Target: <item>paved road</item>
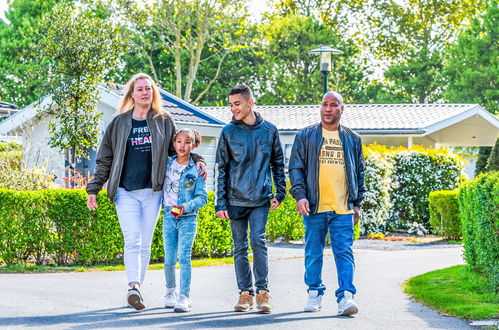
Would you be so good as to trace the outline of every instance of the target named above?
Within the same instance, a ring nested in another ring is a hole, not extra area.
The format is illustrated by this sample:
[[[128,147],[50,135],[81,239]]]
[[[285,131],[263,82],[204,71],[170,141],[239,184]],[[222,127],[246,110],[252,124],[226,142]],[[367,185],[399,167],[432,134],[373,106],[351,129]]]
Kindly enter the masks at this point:
[[[162,271],[150,271],[142,291],[148,306],[146,310],[138,313],[125,306],[126,282],[124,272],[57,273],[53,274],[1,274],[0,305],[0,327],[13,328],[50,328],[77,329],[141,327],[154,328],[226,328],[301,329],[305,328],[330,329],[472,329],[466,321],[443,316],[410,300],[402,293],[401,284],[406,278],[429,271],[463,263],[461,246],[457,246],[427,249],[423,247],[407,250],[377,250],[355,249],[357,297],[360,313],[352,317],[335,317],[337,307],[333,293],[337,284],[331,253],[325,258],[324,279],[328,289],[325,296],[323,309],[317,313],[302,313],[306,298],[306,288],[303,282],[303,252],[301,247],[274,246],[269,249],[270,257],[270,279],[274,310],[272,314],[262,315],[254,312],[244,313],[235,313],[231,311],[237,297],[233,265],[194,268],[191,294],[193,309],[191,313],[179,314],[162,308],[164,278]]]

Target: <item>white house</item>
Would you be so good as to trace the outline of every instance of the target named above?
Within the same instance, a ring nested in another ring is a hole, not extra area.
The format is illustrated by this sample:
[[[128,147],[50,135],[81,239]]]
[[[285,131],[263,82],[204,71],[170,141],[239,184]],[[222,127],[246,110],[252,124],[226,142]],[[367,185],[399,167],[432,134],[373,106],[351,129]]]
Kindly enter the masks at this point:
[[[19,111],[18,107],[16,105],[9,103],[0,101],[0,122],[5,118],[9,117],[10,116]],[[13,141],[17,142],[21,142],[21,140],[19,137],[11,136],[4,136],[0,135],[0,141],[9,142]]]
[[[429,147],[448,146],[494,146],[499,132],[499,120],[476,104],[373,104],[359,105],[347,105],[341,122],[360,134],[364,144],[377,143],[392,146],[410,146],[417,144]],[[31,105],[0,122],[0,135],[22,136],[23,144],[23,161],[25,166],[30,167],[47,163],[47,170],[54,171],[59,178],[64,177],[65,157],[61,152],[48,146],[48,125],[50,118],[39,118],[37,114],[40,107],[49,103],[51,98],[47,97],[41,100],[41,105]],[[208,189],[213,190],[215,181],[215,153],[219,135],[223,126],[230,121],[232,116],[229,107],[204,107],[198,108],[162,90],[163,105],[174,117],[178,127],[188,127],[199,131],[203,137],[203,142],[197,152],[203,155],[207,161],[209,177],[207,184]],[[263,118],[275,124],[279,130],[282,144],[285,152],[286,164],[289,159],[294,138],[299,130],[320,121],[320,105],[282,105],[280,106],[256,106],[255,110],[262,114]],[[96,109],[103,114],[101,125],[101,136],[116,111],[124,89],[119,85],[99,86],[100,98]],[[92,151],[90,160],[85,160],[77,164],[77,169],[93,171],[96,151]]]
[[[477,104],[350,104],[345,107],[341,123],[359,133],[364,144],[376,143],[391,146],[400,146],[411,147],[414,143],[428,147],[451,146],[494,146],[499,132],[499,120]],[[255,109],[267,120],[275,124],[279,130],[282,144],[285,151],[286,163],[289,159],[295,135],[301,128],[320,122],[320,105],[277,105],[273,106],[256,106]],[[202,111],[211,115],[226,123],[230,122],[231,116],[230,109],[226,107],[200,107]]]
[[[46,164],[48,171],[53,171],[60,180],[65,174],[66,158],[62,152],[48,146],[49,133],[48,126],[51,118],[45,117],[40,117],[38,110],[50,104],[50,97],[46,97],[0,122],[0,135],[21,136],[23,147],[23,165],[29,168]],[[217,140],[221,129],[225,123],[201,111],[192,105],[163,90],[160,90],[163,101],[163,107],[173,115],[177,126],[191,128],[199,131],[202,136],[201,146],[195,152],[202,154],[207,162],[207,166],[209,178],[207,185],[208,189],[213,190],[214,184],[215,153]],[[105,129],[115,114],[124,91],[123,86],[114,84],[112,85],[103,85],[99,87],[100,98],[96,109],[102,114],[101,131],[99,139],[103,136]],[[85,172],[92,172],[95,167],[96,150],[91,150],[90,159],[81,161],[76,164],[76,169]]]

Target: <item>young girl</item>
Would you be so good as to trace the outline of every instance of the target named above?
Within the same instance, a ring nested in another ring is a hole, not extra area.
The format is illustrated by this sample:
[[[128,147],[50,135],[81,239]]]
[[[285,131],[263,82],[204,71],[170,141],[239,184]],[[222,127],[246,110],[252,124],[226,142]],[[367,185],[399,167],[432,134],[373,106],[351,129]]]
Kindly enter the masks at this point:
[[[197,147],[201,141],[200,134],[190,129],[181,129],[175,134],[173,144],[177,154],[169,158],[166,168],[166,176],[163,188],[164,211],[163,224],[163,234],[165,254],[164,265],[166,284],[165,308],[174,308],[174,312],[188,312],[191,308],[189,297],[191,274],[191,251],[196,234],[198,209],[207,203],[207,195],[205,187],[205,181],[200,177],[195,163],[190,155],[191,149]],[[180,292],[178,297],[176,291],[175,271],[177,258],[180,264]]]

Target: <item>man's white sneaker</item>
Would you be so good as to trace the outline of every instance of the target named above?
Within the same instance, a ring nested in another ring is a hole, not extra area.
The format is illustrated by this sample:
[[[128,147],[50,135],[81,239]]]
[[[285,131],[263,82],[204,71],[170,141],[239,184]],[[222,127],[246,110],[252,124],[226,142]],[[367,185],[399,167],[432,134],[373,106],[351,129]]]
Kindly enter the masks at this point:
[[[305,312],[316,312],[320,310],[322,306],[321,307],[322,301],[322,295],[319,295],[319,292],[316,290],[309,290],[307,303],[304,309]]]
[[[174,308],[174,312],[188,312],[191,310],[191,306],[189,298],[182,294],[180,294],[176,304],[175,304]]]
[[[354,301],[353,300],[353,295],[352,293],[348,291],[344,291],[344,296],[340,301],[338,305],[338,315],[346,316],[350,316],[355,314],[358,313],[358,308]]]
[[[176,303],[177,303],[177,295],[175,289],[176,288],[167,288],[167,290],[164,299],[164,304],[165,308],[174,308]]]

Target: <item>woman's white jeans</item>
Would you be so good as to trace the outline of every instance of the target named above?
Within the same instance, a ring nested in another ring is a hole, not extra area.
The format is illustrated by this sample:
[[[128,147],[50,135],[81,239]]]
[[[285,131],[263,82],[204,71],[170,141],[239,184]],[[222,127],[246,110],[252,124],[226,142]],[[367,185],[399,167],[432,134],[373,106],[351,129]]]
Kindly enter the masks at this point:
[[[151,244],[154,231],[157,222],[161,204],[161,191],[155,192],[150,188],[131,191],[127,191],[123,188],[118,188],[115,202],[117,213],[124,239],[124,262],[128,279],[128,283],[134,282],[143,283],[146,270],[149,263],[151,251]]]

